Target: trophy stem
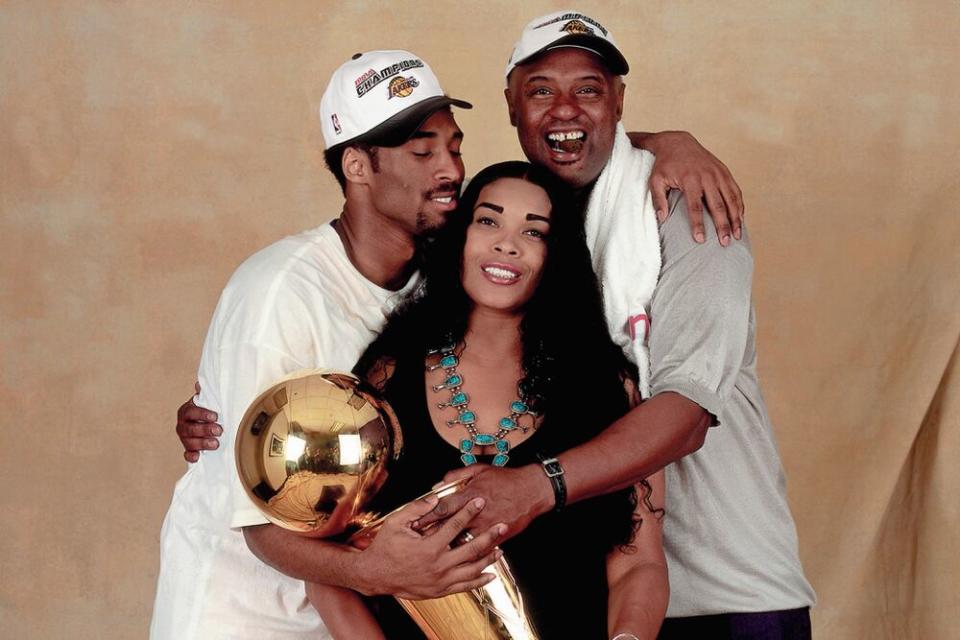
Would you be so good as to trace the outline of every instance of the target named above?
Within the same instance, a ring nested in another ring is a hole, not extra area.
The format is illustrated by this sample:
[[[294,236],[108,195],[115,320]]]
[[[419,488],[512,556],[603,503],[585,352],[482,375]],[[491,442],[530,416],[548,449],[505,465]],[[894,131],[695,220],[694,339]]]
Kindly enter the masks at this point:
[[[494,580],[480,588],[435,599],[414,601],[397,598],[399,603],[430,640],[539,640],[524,605],[522,597],[505,558],[501,558],[483,571],[497,576]]]

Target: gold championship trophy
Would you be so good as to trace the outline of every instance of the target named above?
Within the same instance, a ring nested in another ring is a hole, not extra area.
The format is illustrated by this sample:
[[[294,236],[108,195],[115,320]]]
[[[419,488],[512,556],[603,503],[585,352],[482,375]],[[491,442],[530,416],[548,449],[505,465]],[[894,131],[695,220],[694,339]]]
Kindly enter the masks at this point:
[[[248,496],[272,523],[309,537],[328,537],[358,528],[355,538],[375,535],[383,518],[366,510],[368,502],[386,480],[391,462],[402,453],[402,436],[398,420],[389,405],[369,386],[351,374],[329,371],[303,371],[283,379],[262,394],[249,407],[240,424],[236,441],[236,459],[239,476]],[[430,640],[537,640],[536,635],[505,557],[483,570],[497,578],[479,589],[430,600],[397,600]],[[463,484],[449,484],[430,492],[441,497],[458,490]]]

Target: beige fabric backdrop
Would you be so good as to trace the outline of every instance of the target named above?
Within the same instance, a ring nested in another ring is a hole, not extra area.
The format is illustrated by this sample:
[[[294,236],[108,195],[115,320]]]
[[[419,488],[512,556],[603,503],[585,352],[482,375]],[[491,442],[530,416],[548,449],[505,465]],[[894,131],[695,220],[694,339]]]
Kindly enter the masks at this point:
[[[21,638],[130,638],[146,636],[156,574],[158,530],[183,462],[172,430],[175,409],[191,390],[204,331],[222,285],[243,256],[286,234],[321,223],[338,213],[339,193],[322,167],[316,111],[328,73],[356,50],[392,47],[412,48],[432,63],[450,92],[475,101],[475,111],[456,114],[467,134],[467,171],[520,154],[500,97],[502,66],[524,22],[558,6],[539,1],[517,9],[512,3],[414,2],[33,2],[0,3],[0,306],[2,444],[0,636]],[[955,638],[960,574],[957,455],[960,444],[960,226],[958,220],[960,5],[954,2],[651,2],[600,2],[583,7],[612,27],[634,69],[628,78],[626,121],[634,129],[684,128],[693,131],[732,168],[744,189],[756,255],[755,302],[759,312],[761,371],[786,466],[805,567],[821,598],[813,619],[819,638]]]

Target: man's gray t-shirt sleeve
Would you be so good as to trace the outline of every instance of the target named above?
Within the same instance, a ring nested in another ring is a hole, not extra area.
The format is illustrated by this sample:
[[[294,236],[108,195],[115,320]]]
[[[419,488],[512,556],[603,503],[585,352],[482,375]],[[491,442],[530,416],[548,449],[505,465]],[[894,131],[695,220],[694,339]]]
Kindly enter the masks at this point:
[[[747,343],[751,311],[751,285],[753,261],[745,229],[742,241],[733,240],[727,248],[720,245],[710,215],[704,215],[706,242],[698,245],[692,237],[686,201],[677,191],[671,194],[671,214],[660,228],[662,256],[661,272],[651,303],[650,355],[651,359],[651,393],[676,392],[697,403],[712,415],[714,425],[718,424],[720,414],[732,391],[743,362]]]

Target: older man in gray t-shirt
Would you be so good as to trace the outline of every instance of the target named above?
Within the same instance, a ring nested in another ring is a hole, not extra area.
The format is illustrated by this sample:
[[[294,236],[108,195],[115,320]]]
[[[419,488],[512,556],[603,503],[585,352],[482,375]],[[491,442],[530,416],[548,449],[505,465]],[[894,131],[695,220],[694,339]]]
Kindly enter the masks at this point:
[[[673,391],[695,401],[715,418],[716,428],[711,429],[702,448],[668,466],[664,543],[667,552],[671,590],[668,618],[742,611],[776,611],[813,605],[814,592],[804,577],[797,551],[797,537],[786,499],[785,480],[771,425],[757,380],[754,312],[751,305],[752,258],[749,238],[722,248],[709,227],[705,244],[694,243],[687,231],[687,207],[678,194],[671,198],[673,213],[660,228],[662,267],[651,305],[650,345],[653,395]]]
[[[722,247],[709,220],[697,243],[686,232],[691,217],[683,200],[673,199],[672,214],[659,228],[661,266],[650,300],[620,316],[607,318],[612,335],[623,331],[623,320],[649,316],[650,393],[648,399],[588,442],[546,461],[543,469],[482,470],[473,474],[467,490],[441,504],[449,511],[477,494],[489,500],[476,526],[507,521],[512,535],[545,511],[629,485],[665,466],[667,471],[664,535],[670,575],[670,600],[661,638],[750,638],[756,640],[810,638],[809,608],[815,598],[800,565],[794,524],[787,505],[783,473],[756,377],[754,324],[751,306],[752,259],[747,238]],[[653,211],[636,211],[624,192],[645,196],[627,187],[646,177],[634,162],[611,162],[623,107],[628,66],[606,27],[583,13],[561,11],[534,19],[523,31],[508,64],[506,97],[510,116],[527,159],[552,171],[591,202],[586,220],[621,220],[642,214],[645,225]],[[616,233],[608,243],[637,238],[606,270],[620,275],[613,284],[604,277],[604,300],[618,300],[623,292],[644,294],[649,253],[645,226],[643,235]],[[628,638],[637,631],[611,628]],[[661,195],[655,185],[650,185],[655,203]],[[689,207],[700,209],[698,196]],[[724,202],[707,201],[722,210]]]

